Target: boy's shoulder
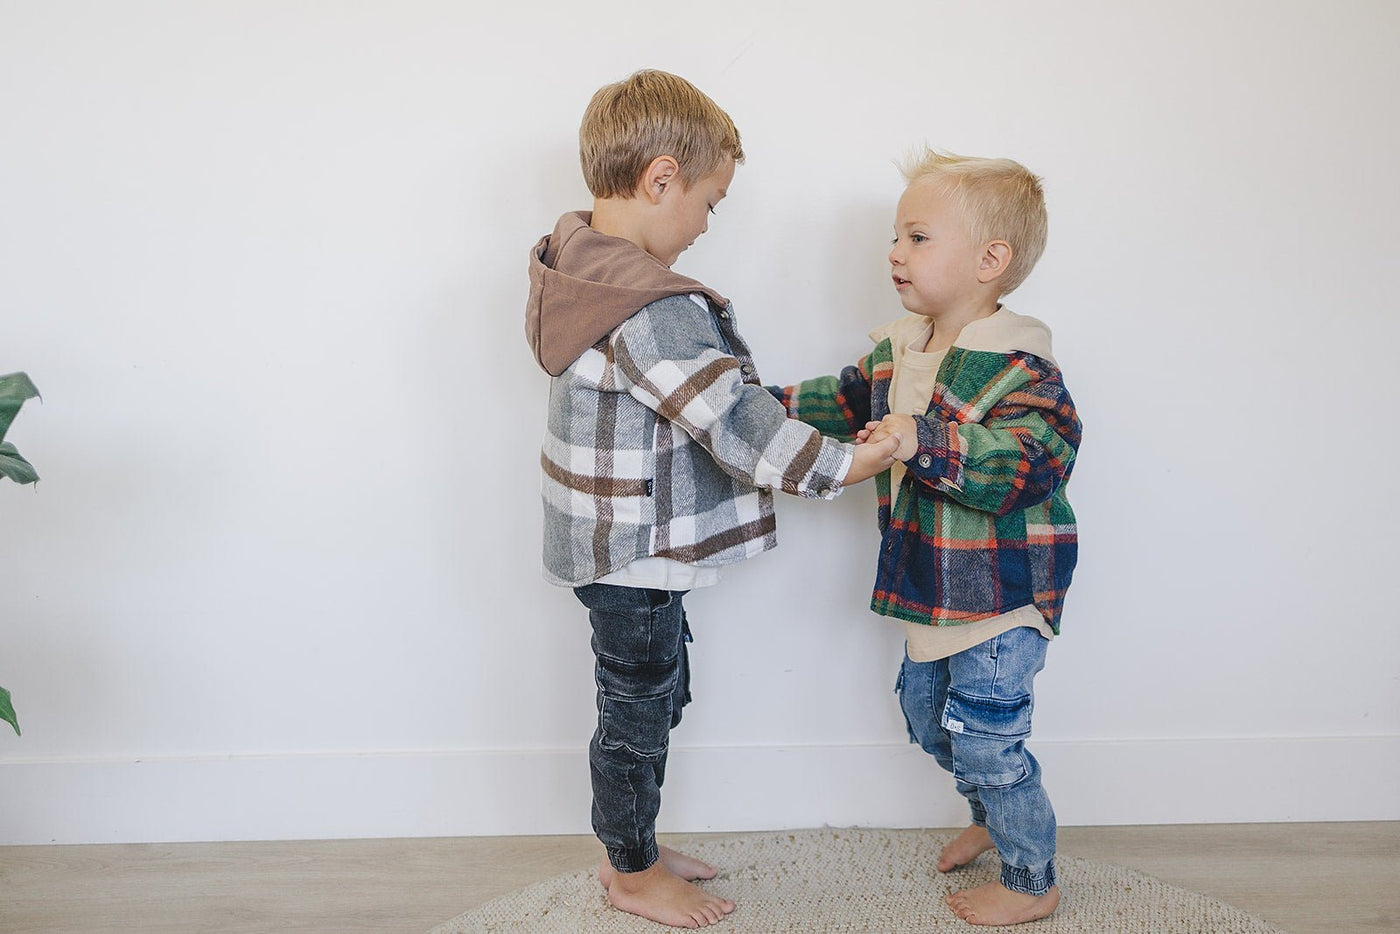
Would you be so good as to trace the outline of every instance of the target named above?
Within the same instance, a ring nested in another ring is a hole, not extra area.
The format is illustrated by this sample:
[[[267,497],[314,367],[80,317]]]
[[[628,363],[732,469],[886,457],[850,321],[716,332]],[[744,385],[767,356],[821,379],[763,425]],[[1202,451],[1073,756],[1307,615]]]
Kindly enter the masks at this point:
[[[715,320],[716,314],[728,314],[725,306],[718,306],[702,293],[693,292],[664,296],[647,303],[623,321],[611,332],[610,340],[630,343],[641,337],[670,338],[671,343],[677,335],[697,335],[700,331],[707,335],[718,330]]]
[[[1002,306],[991,316],[971,322],[963,328],[953,346],[967,351],[1003,354],[1027,354],[1041,358],[1058,368],[1052,349],[1052,332],[1044,322],[1032,316],[1022,315]]]
[[[525,328],[527,339],[541,367],[552,376],[558,376],[581,354],[643,308],[660,299],[698,293],[725,307],[727,299],[696,280],[675,273],[640,247],[625,239],[601,233],[591,228],[589,212],[570,212],[561,217],[553,232],[540,239],[532,249],[529,258],[530,291],[527,299]]]

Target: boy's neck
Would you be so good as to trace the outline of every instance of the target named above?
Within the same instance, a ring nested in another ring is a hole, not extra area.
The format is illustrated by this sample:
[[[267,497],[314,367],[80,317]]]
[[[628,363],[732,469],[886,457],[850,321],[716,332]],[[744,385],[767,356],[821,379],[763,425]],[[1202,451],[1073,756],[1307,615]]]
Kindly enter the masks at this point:
[[[590,227],[598,232],[630,241],[644,250],[647,250],[642,216],[637,199],[625,198],[594,198]]]
[[[989,317],[1001,308],[997,296],[991,296],[989,302],[981,302],[969,307],[950,310],[935,316],[929,316],[934,326],[925,348],[925,352],[937,352],[949,349],[956,341],[962,330],[966,325],[974,321]]]

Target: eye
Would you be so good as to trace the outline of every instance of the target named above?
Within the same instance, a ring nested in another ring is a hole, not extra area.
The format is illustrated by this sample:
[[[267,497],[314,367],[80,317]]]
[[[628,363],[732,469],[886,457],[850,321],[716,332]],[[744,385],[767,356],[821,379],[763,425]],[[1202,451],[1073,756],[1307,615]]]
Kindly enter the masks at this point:
[[[911,235],[911,240],[916,243],[921,243],[927,240],[926,236],[922,234],[918,233]]]
[[[714,206],[715,205],[707,204],[708,213],[711,215],[715,215],[716,213]]]

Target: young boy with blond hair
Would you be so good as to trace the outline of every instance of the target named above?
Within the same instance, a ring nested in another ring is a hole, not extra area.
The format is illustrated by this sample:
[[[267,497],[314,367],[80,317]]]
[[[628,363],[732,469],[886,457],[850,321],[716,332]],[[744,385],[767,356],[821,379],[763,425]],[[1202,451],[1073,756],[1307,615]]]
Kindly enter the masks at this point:
[[[715,876],[715,868],[658,845],[654,835],[670,735],[690,697],[684,593],[716,582],[720,568],[776,546],[772,489],[809,498],[833,498],[843,487],[889,468],[899,435],[855,446],[829,438],[793,419],[763,387],[729,301],[711,287],[671,271],[680,254],[707,230],[708,217],[726,195],[744,151],[730,116],[688,81],[650,69],[598,90],[586,110],[580,130],[581,159],[594,210],[565,214],[530,253],[526,333],[539,363],[553,378],[542,458],[545,577],[572,589],[590,612],[599,719],[589,750],[593,795],[592,824],[607,853],[598,873],[613,906],[678,928],[708,926],[733,910],[735,905],[692,884]]]
[[[1043,667],[1048,643],[1059,631],[1062,602],[1076,562],[1077,531],[1065,492],[1080,441],[1080,422],[1051,351],[1051,331],[1037,319],[1012,313],[999,300],[1024,281],[1043,251],[1048,227],[1040,179],[1012,160],[971,158],[927,150],[905,167],[907,186],[898,203],[890,265],[893,284],[909,314],[872,332],[875,348],[843,373],[775,391],[792,415],[828,434],[870,444],[901,436],[892,470],[877,477],[878,518],[882,537],[871,609],[905,622],[906,651],[896,685],[911,737],[952,774],[971,811],[971,825],[942,851],[937,869],[950,872],[995,847],[1002,861],[1000,881],[949,895],[948,904],[963,920],[980,925],[1016,924],[1048,916],[1060,901],[1055,869],[1056,821],[1037,762],[1023,744],[1030,735],[1034,676]]]

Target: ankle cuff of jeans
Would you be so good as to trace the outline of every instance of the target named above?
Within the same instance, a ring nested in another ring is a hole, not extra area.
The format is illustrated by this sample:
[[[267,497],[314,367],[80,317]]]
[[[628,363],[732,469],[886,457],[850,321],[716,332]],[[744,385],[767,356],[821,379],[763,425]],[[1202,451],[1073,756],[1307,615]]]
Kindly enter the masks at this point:
[[[1001,874],[1001,883],[1009,890],[1038,897],[1047,894],[1049,889],[1056,884],[1056,875],[1053,859],[1042,872],[1003,864]]]
[[[659,851],[656,843],[653,839],[640,848],[632,848],[608,846],[607,851],[610,864],[616,871],[626,873],[638,872],[648,869],[659,860]]]

